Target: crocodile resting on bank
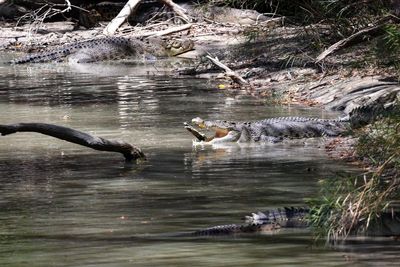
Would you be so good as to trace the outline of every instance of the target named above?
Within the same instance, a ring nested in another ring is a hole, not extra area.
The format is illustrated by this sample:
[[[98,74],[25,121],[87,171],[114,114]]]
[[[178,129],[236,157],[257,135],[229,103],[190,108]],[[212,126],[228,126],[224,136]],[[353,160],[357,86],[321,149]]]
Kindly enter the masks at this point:
[[[174,56],[184,53],[193,49],[194,45],[193,41],[189,40],[175,40],[165,41],[158,37],[148,38],[145,42],[135,38],[117,37],[104,37],[77,42],[49,49],[42,52],[34,53],[13,60],[9,63],[16,64],[32,63],[55,62],[61,62],[65,60],[72,63],[87,63],[105,60],[125,58],[131,57],[136,58],[148,58]]]
[[[365,125],[384,113],[391,112],[391,108],[385,108],[381,103],[373,106],[365,106],[354,109],[347,117],[338,119],[323,119],[307,117],[281,117],[249,122],[224,121],[220,120],[204,120],[199,117],[192,119],[192,124],[202,129],[214,130],[216,134],[212,137],[208,137],[203,133],[189,125],[188,123],[184,123],[185,128],[199,140],[205,144],[214,144],[232,142],[269,142],[274,143],[282,141],[285,139],[321,137],[325,136],[332,137],[344,135],[348,133],[353,129]]]
[[[305,229],[310,227],[310,210],[306,207],[286,207],[282,208],[274,209],[263,212],[252,213],[250,216],[245,216],[245,224],[234,224],[220,225],[207,228],[188,233],[182,234],[181,236],[201,237],[202,236],[216,236],[255,233],[272,233],[287,228]],[[373,222],[371,222],[367,228],[364,226],[363,222],[360,222],[359,227],[355,227],[357,232],[350,233],[355,235],[360,234],[371,236],[396,236],[400,235],[400,214],[397,212],[384,212]]]

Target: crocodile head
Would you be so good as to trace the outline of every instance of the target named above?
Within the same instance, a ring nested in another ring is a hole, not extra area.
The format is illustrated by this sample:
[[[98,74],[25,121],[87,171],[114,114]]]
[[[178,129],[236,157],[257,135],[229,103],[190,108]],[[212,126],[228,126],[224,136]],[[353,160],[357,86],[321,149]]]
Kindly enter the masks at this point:
[[[183,39],[181,40],[177,39],[173,39],[165,40],[159,37],[150,37],[144,40],[147,44],[146,51],[155,56],[166,56],[170,57],[175,56],[190,51],[194,49],[194,44],[193,40],[187,39]]]
[[[215,131],[214,136],[208,137],[204,134],[192,127],[185,123],[185,128],[190,132],[200,141],[204,141],[212,143],[223,142],[234,142],[239,140],[241,134],[241,130],[240,124],[242,123],[238,123],[231,121],[225,121],[219,120],[207,121],[198,117],[193,119],[192,120],[192,125],[196,126],[201,129],[205,129]]]
[[[166,50],[166,54],[169,56],[176,56],[183,53],[187,52],[194,49],[194,44],[193,40],[187,39],[182,40],[178,40],[174,39],[175,40],[171,40],[167,41],[164,47]]]

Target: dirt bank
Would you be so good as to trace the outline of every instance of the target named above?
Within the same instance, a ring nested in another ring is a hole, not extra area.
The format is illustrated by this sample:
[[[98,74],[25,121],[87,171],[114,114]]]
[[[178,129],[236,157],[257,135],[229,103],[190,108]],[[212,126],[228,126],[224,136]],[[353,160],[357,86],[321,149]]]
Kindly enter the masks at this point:
[[[328,57],[321,63],[315,65],[315,59],[321,51],[316,49],[313,44],[315,32],[324,30],[323,25],[314,25],[312,34],[306,32],[304,27],[295,27],[284,23],[284,18],[273,18],[261,23],[242,25],[237,24],[205,21],[192,23],[190,28],[168,35],[179,38],[190,38],[195,41],[196,49],[181,56],[196,60],[192,66],[186,66],[174,72],[186,75],[204,76],[215,80],[216,86],[235,92],[245,93],[260,97],[281,96],[281,103],[293,103],[319,106],[324,109],[349,112],[354,108],[380,99],[384,102],[394,100],[387,95],[400,92],[399,82],[393,78],[397,73],[392,69],[376,67],[364,58],[373,49],[371,42],[362,42],[356,45],[342,50]],[[105,24],[87,30],[72,22],[64,21],[16,26],[12,23],[1,22],[0,45],[1,50],[30,52],[40,50],[50,46],[98,37],[102,35]],[[146,36],[178,26],[165,23],[143,26],[123,26],[117,35],[132,36]],[[238,85],[228,77],[222,77],[225,72],[201,57],[207,54],[218,57],[221,62],[232,69],[239,76],[248,81],[247,85]]]

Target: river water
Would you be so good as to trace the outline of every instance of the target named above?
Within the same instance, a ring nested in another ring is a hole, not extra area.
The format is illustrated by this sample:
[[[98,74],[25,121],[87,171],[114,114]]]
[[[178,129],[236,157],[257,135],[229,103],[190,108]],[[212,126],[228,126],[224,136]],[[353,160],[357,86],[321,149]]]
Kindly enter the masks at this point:
[[[270,208],[304,205],[305,199],[318,193],[318,179],[333,177],[334,172],[353,169],[343,163],[327,158],[324,152],[322,140],[309,140],[271,145],[210,147],[192,147],[192,137],[183,127],[183,123],[197,116],[214,119],[252,120],[278,116],[308,116],[331,117],[337,114],[324,114],[320,110],[274,105],[259,99],[238,95],[217,89],[206,80],[174,77],[151,65],[136,66],[127,62],[118,64],[99,64],[72,66],[47,64],[23,66],[0,65],[0,124],[20,122],[43,122],[64,125],[106,138],[123,140],[141,147],[148,157],[147,161],[134,164],[126,164],[118,153],[99,152],[35,133],[20,133],[0,138],[0,266],[367,266],[398,265],[399,243],[386,239],[372,239],[334,247],[314,243],[308,231],[285,230],[269,234],[206,238],[182,238],[168,237],[169,233],[185,232],[220,224],[239,223],[246,214]]]

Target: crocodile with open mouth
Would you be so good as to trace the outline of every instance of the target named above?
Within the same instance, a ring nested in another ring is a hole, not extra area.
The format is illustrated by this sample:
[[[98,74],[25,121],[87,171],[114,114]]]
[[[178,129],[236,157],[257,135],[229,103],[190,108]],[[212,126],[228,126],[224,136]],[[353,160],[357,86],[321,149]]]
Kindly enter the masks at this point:
[[[12,64],[36,63],[51,62],[58,62],[67,61],[73,63],[87,63],[105,60],[127,58],[131,57],[136,58],[147,58],[175,56],[194,49],[194,45],[193,41],[188,39],[182,40],[171,40],[165,41],[159,37],[149,38],[143,41],[136,38],[116,37],[102,37],[73,43],[48,49],[42,52],[29,54],[11,61]]]
[[[223,121],[219,120],[208,121],[197,117],[192,120],[192,124],[204,129],[210,129],[215,131],[214,137],[208,137],[185,122],[185,128],[195,136],[200,141],[211,144],[230,142],[278,142],[283,140],[283,138],[305,138],[327,136],[339,136],[349,130],[349,123],[347,119],[339,119],[335,120],[300,117],[286,117],[274,118],[250,122]]]
[[[349,134],[352,130],[363,126],[380,117],[393,112],[393,106],[384,107],[383,103],[378,102],[373,105],[363,106],[357,108],[351,111],[347,117],[336,119],[324,119],[308,117],[280,117],[248,122],[242,122],[219,120],[204,120],[199,117],[192,119],[192,124],[202,129],[215,130],[214,136],[210,137],[196,129],[187,123],[184,123],[184,127],[200,141],[206,144],[214,144],[232,142],[269,142],[274,143],[289,139],[320,137],[334,137]]]

